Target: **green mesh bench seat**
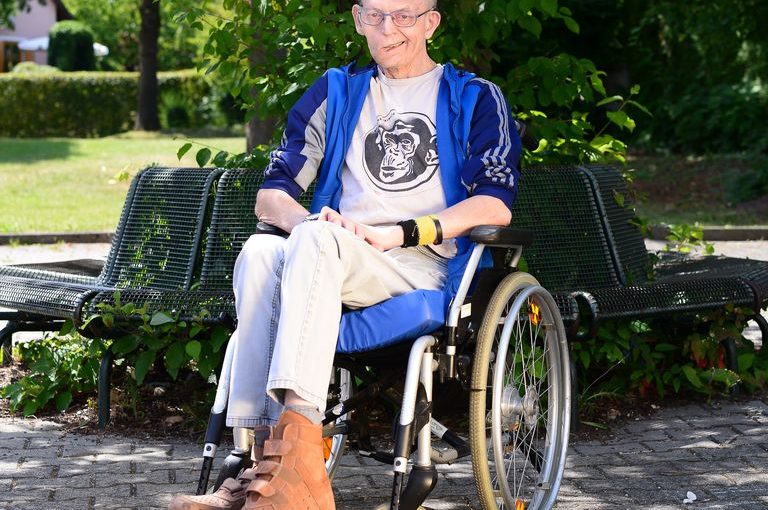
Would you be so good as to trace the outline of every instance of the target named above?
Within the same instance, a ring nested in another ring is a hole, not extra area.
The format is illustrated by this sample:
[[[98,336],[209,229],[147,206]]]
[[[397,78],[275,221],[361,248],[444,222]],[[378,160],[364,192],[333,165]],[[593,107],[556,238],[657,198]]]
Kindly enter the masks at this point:
[[[600,166],[566,167],[534,168],[523,173],[520,194],[513,213],[513,222],[518,228],[530,228],[536,233],[534,242],[524,253],[529,272],[556,295],[568,294],[578,297],[590,309],[591,321],[619,318],[637,318],[662,315],[681,315],[722,308],[728,304],[746,306],[759,313],[768,298],[768,262],[724,257],[665,257],[654,265],[653,258],[647,251],[639,229],[633,224],[634,214],[630,206],[630,194],[625,180],[615,168]]]
[[[116,289],[138,289],[189,290],[193,284],[201,252],[206,214],[210,212],[216,182],[223,171],[218,169],[176,168],[151,167],[140,172],[132,182],[108,256],[97,276],[87,273],[95,268],[92,263],[76,262],[50,265],[0,266],[0,307],[9,310],[0,313],[0,319],[9,321],[0,334],[0,339],[7,348],[14,332],[22,330],[50,330],[67,318],[82,324],[82,313],[91,297],[101,292],[112,292]],[[84,270],[77,274],[77,266]]]

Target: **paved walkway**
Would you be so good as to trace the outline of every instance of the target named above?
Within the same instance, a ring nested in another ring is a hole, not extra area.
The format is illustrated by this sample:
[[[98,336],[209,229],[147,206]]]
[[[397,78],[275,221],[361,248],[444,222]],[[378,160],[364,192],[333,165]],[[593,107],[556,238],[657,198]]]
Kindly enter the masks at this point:
[[[614,509],[768,509],[768,396],[743,402],[730,402],[717,406],[697,404],[660,409],[655,416],[630,422],[613,431],[600,433],[596,439],[572,441],[557,508],[579,510]],[[201,447],[180,440],[160,441],[115,436],[108,434],[87,436],[63,432],[57,424],[39,419],[0,419],[0,510],[63,509],[165,509],[173,494],[194,491]],[[387,467],[348,453],[334,483],[338,508],[351,510],[374,508],[388,500],[390,476]],[[477,509],[470,463],[465,461],[441,467],[438,487],[424,506],[431,509]],[[41,261],[57,257],[41,255],[47,248],[0,247],[0,264],[16,260]],[[738,248],[734,243],[717,243],[718,250],[730,255],[768,258],[768,243],[750,243]],[[60,245],[49,249],[65,258],[98,256],[106,251],[106,247]],[[694,502],[684,503],[689,491],[696,496]]]
[[[719,407],[692,405],[663,409],[651,418],[634,421],[597,439],[572,442],[557,508],[576,510],[621,509],[768,509],[768,398],[742,403],[727,403]],[[195,491],[200,447],[178,440],[161,442],[104,435],[86,436],[62,432],[56,424],[42,420],[0,419],[0,508],[8,510],[65,509],[165,509],[173,494]],[[391,477],[383,465],[347,454],[334,482],[337,506],[341,510],[373,509],[388,500]],[[424,507],[432,509],[478,509],[469,461],[440,467],[439,485]],[[691,505],[682,503],[690,490],[697,498]]]

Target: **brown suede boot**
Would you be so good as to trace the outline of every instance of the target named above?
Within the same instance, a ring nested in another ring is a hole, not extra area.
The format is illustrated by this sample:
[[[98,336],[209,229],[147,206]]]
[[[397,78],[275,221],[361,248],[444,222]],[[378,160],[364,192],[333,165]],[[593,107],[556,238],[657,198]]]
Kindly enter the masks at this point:
[[[326,472],[323,454],[322,425],[314,424],[306,417],[293,411],[285,411],[281,417],[270,439],[264,444],[264,460],[259,463],[256,469],[257,477],[247,488],[244,510],[336,510],[331,485]]]
[[[181,495],[174,498],[169,506],[169,510],[240,510],[245,502],[246,489],[252,481],[256,479],[256,467],[263,458],[263,448],[253,445],[251,452],[251,459],[254,463],[252,467],[244,470],[237,479],[227,478],[215,493],[196,496]]]

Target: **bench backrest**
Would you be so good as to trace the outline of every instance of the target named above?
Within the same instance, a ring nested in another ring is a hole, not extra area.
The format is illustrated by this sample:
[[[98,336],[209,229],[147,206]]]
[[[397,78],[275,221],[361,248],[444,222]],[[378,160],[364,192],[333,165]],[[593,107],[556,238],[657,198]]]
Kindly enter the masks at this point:
[[[263,171],[251,169],[232,169],[226,171],[218,183],[215,203],[213,209],[210,226],[206,237],[203,264],[201,270],[200,289],[232,291],[232,274],[235,261],[245,241],[256,232],[257,219],[254,212],[256,194],[263,181]],[[313,188],[310,189],[300,197],[300,203],[308,208],[312,197]]]
[[[218,169],[179,168],[150,167],[144,170],[134,179],[112,242],[111,249],[101,275],[98,279],[99,286],[122,288],[189,289],[193,281],[195,266],[199,258],[202,235],[206,222],[206,212],[213,202],[214,184],[223,171]]]
[[[633,199],[629,189],[627,180],[617,169],[609,166],[590,166],[584,168],[593,181],[602,217],[605,222],[608,239],[613,253],[619,279],[623,285],[647,282],[651,269],[651,262],[646,249],[644,240],[639,228],[635,223],[635,214],[632,207]]]
[[[620,173],[609,167],[531,167],[523,170],[520,191],[513,212],[513,226],[530,229],[535,232],[534,244],[524,251],[529,270],[545,286],[552,291],[609,287],[646,279],[648,258],[639,230],[629,222],[633,216],[632,210],[617,204],[617,195],[622,195],[628,205],[629,200],[626,184]],[[257,221],[253,212],[256,192],[263,181],[262,170],[234,169],[226,171],[218,183],[216,199],[205,244],[205,253],[199,288],[209,290],[231,290],[233,265],[243,244],[255,230]],[[311,189],[300,198],[304,206],[308,206],[311,196]]]
[[[520,191],[512,213],[512,224],[517,227],[531,229],[535,234],[533,245],[523,250],[528,269],[546,288],[555,291],[569,291],[577,289],[591,289],[621,285],[631,279],[645,278],[648,257],[639,230],[631,224],[632,211],[619,205],[613,191],[629,199],[625,183],[619,173],[608,167],[563,166],[559,167],[532,167],[522,170]],[[616,240],[624,244],[616,248]]]

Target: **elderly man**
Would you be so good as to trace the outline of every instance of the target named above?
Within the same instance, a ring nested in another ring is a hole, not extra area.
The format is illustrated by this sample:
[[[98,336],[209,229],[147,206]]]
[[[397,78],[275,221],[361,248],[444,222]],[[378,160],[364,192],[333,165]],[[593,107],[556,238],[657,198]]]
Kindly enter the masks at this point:
[[[227,426],[254,427],[253,467],[243,472],[237,480],[228,479],[214,495],[178,496],[170,509],[334,509],[333,493],[325,471],[321,439],[321,426],[343,305],[363,308],[416,289],[455,290],[469,252],[466,235],[475,225],[508,225],[517,188],[520,141],[499,87],[447,64],[439,65],[428,55],[427,44],[442,20],[434,0],[362,0],[351,9],[356,29],[366,40],[375,63],[362,69],[351,66],[328,70],[291,109],[281,146],[273,153],[254,207],[257,217],[290,233],[288,238],[256,234],[246,242],[235,266],[234,287],[239,321],[229,347],[234,350]],[[295,200],[317,178],[311,214]]]

